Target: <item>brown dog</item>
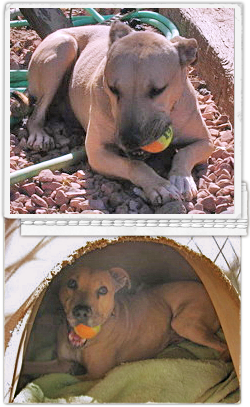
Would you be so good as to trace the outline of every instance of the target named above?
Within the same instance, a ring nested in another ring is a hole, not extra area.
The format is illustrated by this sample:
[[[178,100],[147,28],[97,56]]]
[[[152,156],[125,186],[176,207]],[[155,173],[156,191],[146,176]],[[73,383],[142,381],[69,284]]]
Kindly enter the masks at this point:
[[[184,338],[188,339],[196,343],[213,348],[222,353],[224,357],[228,357],[228,350],[226,344],[220,340],[216,334],[220,325],[214,309],[207,293],[201,283],[188,281],[169,283],[139,290],[135,294],[121,288],[126,286],[130,287],[130,279],[126,271],[120,268],[112,268],[106,271],[85,268],[73,271],[65,276],[60,289],[60,299],[67,318],[58,331],[57,360],[50,362],[27,362],[24,366],[24,373],[31,374],[42,374],[54,372],[69,372],[74,362],[84,365],[88,373],[81,378],[88,380],[102,378],[111,368],[124,362],[153,358],[168,345]],[[91,327],[100,326],[100,330],[94,338],[86,340],[79,337],[74,331],[74,327],[83,324]]]
[[[34,53],[29,68],[29,94],[36,99],[36,104],[28,123],[29,134],[28,147],[35,149],[48,149],[53,146],[54,141],[43,129],[46,113],[66,74],[69,78],[68,93],[70,105],[76,117],[86,132],[86,150],[90,166],[95,170],[105,175],[123,178],[142,188],[148,200],[157,205],[173,199],[180,199],[181,195],[188,201],[196,195],[197,191],[191,172],[195,165],[206,160],[212,152],[212,146],[209,140],[209,132],[200,114],[194,90],[187,76],[187,66],[197,59],[197,40],[177,37],[170,41],[163,36],[153,32],[135,32],[123,23],[117,22],[110,27],[104,26],[90,26],[61,29],[50,35],[40,44]],[[155,141],[171,126],[174,134],[173,145],[180,149],[174,157],[168,180],[160,176],[144,162],[137,159],[142,147]]]

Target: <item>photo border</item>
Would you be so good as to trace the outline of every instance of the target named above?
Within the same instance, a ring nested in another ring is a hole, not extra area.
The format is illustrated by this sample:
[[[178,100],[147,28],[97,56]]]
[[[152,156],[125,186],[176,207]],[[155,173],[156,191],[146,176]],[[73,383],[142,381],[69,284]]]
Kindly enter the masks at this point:
[[[246,184],[242,182],[242,170],[241,165],[242,147],[242,69],[242,46],[243,42],[242,23],[242,4],[236,3],[181,3],[172,3],[161,2],[153,4],[154,7],[167,8],[188,8],[192,7],[197,8],[234,8],[235,12],[235,52],[234,59],[235,65],[234,69],[235,77],[234,102],[234,129],[235,151],[234,206],[234,213],[232,214],[169,214],[118,214],[97,214],[93,215],[85,214],[49,214],[45,215],[33,214],[10,214],[10,201],[9,166],[10,162],[9,155],[9,136],[4,147],[5,154],[4,201],[4,216],[7,218],[16,218],[21,220],[22,224],[26,224],[32,221],[69,221],[89,221],[91,225],[96,222],[100,224],[107,222],[113,224],[128,220],[134,224],[142,221],[146,222],[155,221],[157,225],[162,222],[173,220],[182,220],[189,223],[195,221],[200,221],[201,224],[211,221],[220,222],[228,221],[232,223],[242,219],[245,224],[246,216]],[[5,134],[9,135],[9,85],[10,81],[9,60],[9,45],[10,33],[9,24],[10,20],[9,15],[9,11],[10,7],[56,7],[68,7],[81,8],[84,6],[121,7],[125,4],[118,1],[113,3],[101,2],[83,3],[67,2],[63,3],[55,2],[48,2],[19,2],[9,3],[6,5],[5,26],[5,128]],[[132,2],[128,1],[125,5],[129,6],[152,7],[151,3],[142,1]]]

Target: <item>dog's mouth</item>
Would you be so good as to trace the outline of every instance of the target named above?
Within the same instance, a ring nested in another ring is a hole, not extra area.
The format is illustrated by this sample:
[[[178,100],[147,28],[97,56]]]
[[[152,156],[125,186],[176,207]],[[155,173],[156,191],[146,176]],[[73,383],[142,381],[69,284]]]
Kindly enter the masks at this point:
[[[165,150],[171,144],[173,137],[173,130],[171,125],[169,125],[161,135],[155,135],[147,137],[142,144],[135,146],[131,149],[131,145],[122,145],[120,146],[123,152],[127,157],[142,160],[146,160],[153,153],[159,153]]]
[[[141,147],[138,147],[131,149],[125,147],[119,143],[115,144],[106,144],[106,148],[110,151],[121,156],[133,159],[141,160],[145,160],[149,158],[151,155],[150,153],[142,150]]]
[[[145,161],[151,154],[151,153],[144,151],[140,149],[135,149],[137,150],[130,151],[126,151],[125,154],[128,157],[134,159]]]
[[[69,341],[74,348],[81,348],[86,344],[87,340],[88,339],[83,339],[78,336],[73,329],[68,333],[68,335]]]
[[[70,327],[68,331],[68,339],[71,345],[75,348],[80,348],[84,347],[87,341],[88,340],[84,338],[84,339],[80,337],[77,333],[75,333],[74,329]]]

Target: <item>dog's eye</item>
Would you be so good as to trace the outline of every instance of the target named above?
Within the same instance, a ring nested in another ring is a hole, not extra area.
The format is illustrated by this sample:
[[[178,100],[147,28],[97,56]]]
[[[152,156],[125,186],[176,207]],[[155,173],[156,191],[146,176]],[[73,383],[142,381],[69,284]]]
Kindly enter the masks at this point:
[[[71,280],[68,280],[67,285],[68,288],[75,290],[77,287],[77,281],[73,279],[69,279]]]
[[[98,291],[98,295],[106,295],[108,292],[108,290],[106,286],[101,286]]]
[[[154,98],[158,96],[159,95],[164,92],[164,91],[167,87],[167,85],[165,85],[165,86],[161,88],[157,88],[155,87],[151,88],[149,94],[150,98]]]
[[[120,94],[119,90],[114,86],[109,86],[110,91],[116,96],[119,98]]]

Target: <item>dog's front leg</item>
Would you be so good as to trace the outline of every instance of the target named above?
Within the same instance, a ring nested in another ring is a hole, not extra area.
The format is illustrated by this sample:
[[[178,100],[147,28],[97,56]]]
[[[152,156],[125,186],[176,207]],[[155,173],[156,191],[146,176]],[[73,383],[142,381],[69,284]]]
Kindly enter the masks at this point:
[[[65,31],[58,31],[46,37],[33,54],[29,67],[29,85],[28,90],[30,95],[36,99],[36,104],[27,124],[29,135],[27,145],[30,149],[46,151],[55,147],[54,139],[43,130],[48,109],[62,81],[65,74],[77,57],[78,45],[74,37],[69,34]]]
[[[172,166],[169,175],[169,179],[172,185],[176,186],[182,195],[184,199],[190,201],[197,196],[197,188],[193,178],[191,172],[195,165],[199,163],[205,162],[211,154],[213,150],[213,146],[209,140],[200,139],[179,150],[173,159]]]
[[[38,375],[54,373],[70,373],[75,370],[74,369],[74,362],[65,360],[53,359],[55,360],[45,361],[24,361],[22,368],[22,374],[31,375]]]
[[[98,127],[98,122],[90,121],[88,128],[86,140],[86,150],[90,166],[96,171],[105,175],[110,176],[127,179],[134,184],[142,188],[148,200],[155,205],[160,205],[172,200],[180,200],[180,194],[176,187],[167,180],[161,177],[151,168],[143,162],[137,160],[133,160],[120,156],[114,152],[110,151],[107,147],[108,142],[111,138],[110,133],[106,134],[108,127],[107,123],[105,129],[103,125]],[[107,144],[103,143],[107,139]]]

